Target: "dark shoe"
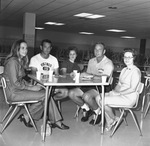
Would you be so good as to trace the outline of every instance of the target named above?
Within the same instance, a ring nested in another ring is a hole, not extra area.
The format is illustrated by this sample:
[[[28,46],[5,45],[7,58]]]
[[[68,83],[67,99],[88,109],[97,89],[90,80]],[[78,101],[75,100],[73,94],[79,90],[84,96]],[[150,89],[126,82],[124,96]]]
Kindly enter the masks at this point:
[[[23,122],[26,127],[32,128],[33,126],[32,124],[31,126],[30,119],[27,123],[26,121],[23,114],[22,114],[17,118],[21,121],[19,122]]]
[[[61,126],[60,126],[55,123],[54,123],[50,125],[52,126],[50,127],[54,128],[58,128],[62,130],[66,130],[69,129],[69,126],[65,125],[66,124],[61,123]]]
[[[94,125],[95,122],[95,125],[100,123],[101,119],[101,115],[98,115],[97,120],[96,118],[96,123],[94,119],[92,119],[89,123],[89,124]]]
[[[84,115],[81,119],[82,122],[84,122],[88,121],[89,117],[93,114],[93,111],[91,109],[88,111],[87,112],[84,108],[83,111],[84,113],[85,111],[85,117]]]

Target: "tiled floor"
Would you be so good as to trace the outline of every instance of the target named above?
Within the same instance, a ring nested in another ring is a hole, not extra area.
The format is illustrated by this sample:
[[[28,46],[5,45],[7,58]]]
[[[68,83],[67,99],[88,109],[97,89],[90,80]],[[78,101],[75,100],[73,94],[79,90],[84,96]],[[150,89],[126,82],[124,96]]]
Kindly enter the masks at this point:
[[[150,111],[145,120],[142,117],[142,115],[140,111],[135,111],[136,114],[141,127],[142,127],[143,136],[139,136],[139,133],[130,114],[127,116],[128,126],[125,126],[125,123],[122,123],[112,138],[109,137],[110,133],[105,131],[104,135],[101,135],[100,128],[99,126],[92,126],[87,123],[89,122],[83,123],[80,121],[81,117],[81,113],[79,118],[75,119],[73,118],[76,108],[75,104],[69,100],[67,101],[62,103],[62,113],[64,117],[64,122],[65,124],[70,126],[70,129],[65,131],[60,130],[56,128],[52,130],[52,134],[51,136],[47,136],[45,142],[42,142],[40,132],[40,125],[42,124],[42,120],[36,123],[38,127],[39,132],[37,134],[34,129],[35,128],[28,128],[23,125],[19,120],[17,120],[18,115],[6,129],[0,137],[0,146],[149,146],[150,144]],[[1,97],[0,98],[0,121],[8,108],[4,102],[4,100],[1,91],[0,93]],[[0,127],[2,128],[2,124]],[[118,111],[117,114],[119,114]]]

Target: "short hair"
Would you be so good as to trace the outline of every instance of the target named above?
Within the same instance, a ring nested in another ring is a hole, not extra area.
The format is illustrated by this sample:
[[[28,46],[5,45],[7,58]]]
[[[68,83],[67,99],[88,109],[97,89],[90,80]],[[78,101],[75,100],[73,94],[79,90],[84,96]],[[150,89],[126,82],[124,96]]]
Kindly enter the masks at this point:
[[[96,45],[102,45],[103,46],[103,50],[106,50],[105,45],[104,43],[100,42],[96,42],[94,45],[93,51],[94,50]]]
[[[134,58],[135,58],[137,54],[136,53],[135,49],[131,48],[125,48],[123,52],[123,56],[126,52],[131,52]]]
[[[97,45],[102,45],[104,48],[105,50],[105,44],[101,42],[96,42],[98,43],[95,43],[94,47]]]
[[[75,51],[77,55],[78,51],[77,47],[73,46],[69,46],[71,47],[68,47],[68,53],[67,53],[69,57],[69,53],[72,51]]]
[[[52,46],[52,42],[48,39],[44,39],[41,41],[41,45],[42,47],[45,42],[47,43],[50,43]]]

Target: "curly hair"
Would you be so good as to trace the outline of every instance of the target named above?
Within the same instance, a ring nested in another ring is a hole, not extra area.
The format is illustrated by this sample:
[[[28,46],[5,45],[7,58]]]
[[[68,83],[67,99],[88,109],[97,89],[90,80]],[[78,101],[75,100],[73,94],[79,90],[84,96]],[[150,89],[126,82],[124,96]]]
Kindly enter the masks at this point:
[[[135,49],[131,48],[125,48],[123,52],[123,56],[126,52],[131,52],[134,58],[136,58],[137,55]]]

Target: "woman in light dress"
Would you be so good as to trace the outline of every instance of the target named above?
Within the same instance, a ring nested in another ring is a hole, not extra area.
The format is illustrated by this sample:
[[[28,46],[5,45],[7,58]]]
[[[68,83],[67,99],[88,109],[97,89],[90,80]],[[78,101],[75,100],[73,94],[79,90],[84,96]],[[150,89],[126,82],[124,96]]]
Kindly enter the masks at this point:
[[[113,90],[108,93],[105,94],[105,110],[106,126],[106,130],[109,131],[110,131],[113,126],[117,123],[118,118],[115,116],[111,107],[111,105],[126,106],[133,106],[135,103],[138,96],[137,89],[138,86],[141,80],[141,72],[134,64],[135,57],[135,53],[133,49],[126,49],[125,51],[124,49],[124,54],[123,59],[126,66],[126,67],[122,69],[121,74],[120,72],[119,80],[116,86]],[[101,99],[99,95],[98,97],[97,95],[96,100],[100,107],[101,105]]]

